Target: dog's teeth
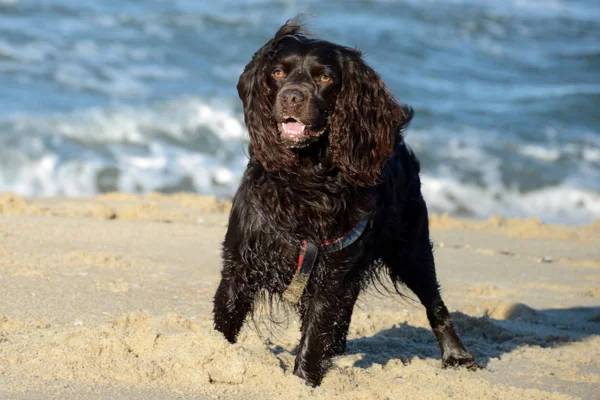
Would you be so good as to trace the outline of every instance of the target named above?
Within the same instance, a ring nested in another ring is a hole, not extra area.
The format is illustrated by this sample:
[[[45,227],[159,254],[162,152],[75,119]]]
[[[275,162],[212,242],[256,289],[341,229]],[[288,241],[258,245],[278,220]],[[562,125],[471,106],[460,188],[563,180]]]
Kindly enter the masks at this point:
[[[282,125],[283,131],[287,134],[294,136],[298,136],[303,134],[306,129],[306,125],[296,122],[292,122],[294,123],[283,123]]]

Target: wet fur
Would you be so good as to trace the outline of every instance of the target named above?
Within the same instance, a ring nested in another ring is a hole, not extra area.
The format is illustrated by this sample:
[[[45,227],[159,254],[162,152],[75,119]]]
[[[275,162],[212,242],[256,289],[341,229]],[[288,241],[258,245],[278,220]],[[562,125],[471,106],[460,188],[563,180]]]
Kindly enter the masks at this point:
[[[362,60],[360,51],[310,38],[298,22],[292,21],[284,25],[268,43],[256,52],[240,78],[238,86],[250,138],[248,166],[234,199],[223,247],[222,279],[214,298],[214,326],[233,344],[246,319],[254,310],[257,299],[264,293],[270,302],[278,301],[292,279],[299,251],[284,241],[256,212],[256,204],[274,222],[278,230],[300,240],[307,239],[318,243],[340,236],[364,217],[371,221],[360,239],[341,251],[319,255],[306,290],[296,307],[301,317],[302,331],[294,372],[312,386],[320,385],[331,358],[344,352],[353,308],[359,293],[382,274],[388,275],[397,289],[407,287],[415,293],[424,306],[441,349],[443,366],[478,367],[455,333],[449,314],[440,296],[429,235],[427,209],[422,195],[418,160],[404,142],[403,132],[413,115],[412,109],[397,102],[374,71]],[[334,56],[342,73],[342,82],[329,118],[328,130],[319,142],[301,150],[289,149],[281,143],[272,113],[276,96],[268,82],[268,68],[276,60],[290,36],[310,46],[327,46]]]

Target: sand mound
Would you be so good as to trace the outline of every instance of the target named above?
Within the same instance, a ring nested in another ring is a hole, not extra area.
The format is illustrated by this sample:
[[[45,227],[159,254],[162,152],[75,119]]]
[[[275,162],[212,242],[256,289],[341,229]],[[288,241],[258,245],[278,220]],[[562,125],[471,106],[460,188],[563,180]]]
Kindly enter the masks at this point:
[[[23,197],[16,195],[8,193],[0,193],[0,214],[17,214],[30,213],[35,211],[35,209],[29,205]]]
[[[492,318],[500,320],[521,319],[534,318],[536,315],[536,311],[530,307],[524,304],[516,302],[501,302],[486,311],[486,315]]]
[[[277,359],[270,352],[261,351],[255,354],[240,345],[232,346],[209,326],[173,315],[157,317],[141,312],[126,315],[113,321],[95,328],[80,326],[63,330],[37,324],[32,325],[6,318],[0,319],[0,325],[8,343],[3,346],[3,359],[10,362],[0,364],[1,373],[18,371],[27,376],[37,376],[47,380],[60,379],[91,382],[113,381],[136,383],[152,383],[174,385],[200,385],[212,382],[240,383],[260,375],[272,377],[283,374]],[[37,337],[33,346],[32,339]]]
[[[55,327],[37,323],[27,323],[4,317],[0,319],[2,351],[0,375],[9,377],[17,375],[41,385],[54,381],[86,382],[92,384],[115,382],[164,388],[175,388],[196,393],[228,394],[237,397],[291,399],[306,398],[329,399],[393,399],[418,398],[444,399],[461,392],[468,386],[471,398],[502,399],[522,398],[537,399],[567,399],[563,395],[532,389],[520,389],[486,382],[487,371],[471,373],[466,371],[442,370],[437,359],[426,358],[428,354],[410,355],[434,346],[430,332],[404,324],[370,338],[355,338],[347,355],[337,358],[319,390],[308,388],[292,375],[293,355],[289,350],[266,345],[252,332],[244,333],[239,344],[231,345],[219,334],[213,330],[209,320],[195,321],[175,315],[154,316],[146,312],[129,313],[97,327],[87,327],[79,324],[69,327]],[[455,312],[454,317],[459,329],[469,338],[476,336],[499,342],[511,339],[511,334],[484,318],[474,318]],[[400,349],[410,356],[403,359],[386,356],[384,350]]]

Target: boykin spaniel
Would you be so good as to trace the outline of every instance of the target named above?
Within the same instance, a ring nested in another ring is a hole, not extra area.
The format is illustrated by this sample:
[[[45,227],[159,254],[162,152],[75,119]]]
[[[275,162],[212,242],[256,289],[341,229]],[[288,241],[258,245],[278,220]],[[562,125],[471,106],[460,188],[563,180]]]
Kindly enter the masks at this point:
[[[465,367],[476,370],[478,365],[457,336],[448,311],[441,298],[429,234],[427,208],[421,192],[418,160],[405,143],[403,133],[413,115],[412,109],[397,102],[377,73],[364,62],[359,51],[310,37],[296,19],[281,27],[272,39],[256,52],[240,77],[237,87],[242,103],[250,140],[248,165],[234,199],[223,247],[222,279],[214,297],[214,326],[233,344],[248,315],[252,313],[261,294],[271,301],[285,301],[296,308],[301,318],[301,336],[293,373],[314,387],[320,384],[332,357],[343,354],[354,305],[361,291],[387,273],[399,295],[404,287],[410,289],[422,303],[440,347],[443,367]]]

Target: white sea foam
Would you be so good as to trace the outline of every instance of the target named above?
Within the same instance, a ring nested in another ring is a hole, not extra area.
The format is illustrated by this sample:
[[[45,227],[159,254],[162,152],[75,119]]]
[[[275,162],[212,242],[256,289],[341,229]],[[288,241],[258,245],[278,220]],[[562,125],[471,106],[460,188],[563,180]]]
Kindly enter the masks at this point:
[[[423,192],[430,208],[435,211],[480,218],[485,218],[493,214],[522,217],[537,216],[548,222],[582,223],[600,217],[600,172],[594,164],[580,162],[581,157],[593,162],[596,148],[573,143],[558,147],[549,145],[513,144],[511,139],[502,139],[501,134],[492,132],[481,133],[471,129],[455,132],[446,140],[441,140],[446,134],[438,130],[410,130],[407,140],[418,154],[427,154],[435,159],[434,163],[423,158]],[[559,184],[541,187],[534,182],[534,188],[524,189],[519,187],[520,173],[519,168],[511,164],[511,151],[550,165],[560,160],[562,156],[569,157],[578,164]],[[502,154],[494,154],[490,149],[505,148]],[[598,180],[598,186],[589,184]]]
[[[0,135],[0,191],[12,191],[26,195],[91,195],[103,190],[119,190],[127,192],[142,192],[158,190],[189,190],[232,197],[247,163],[245,152],[247,138],[241,115],[228,101],[208,101],[200,98],[186,97],[145,108],[125,107],[89,110],[72,114],[42,117],[16,116],[0,122],[0,129],[13,135]],[[496,140],[493,136],[486,139],[475,131],[468,129],[440,143],[440,132],[413,130],[407,138],[418,154],[428,154],[436,160],[434,164],[423,162],[423,192],[432,211],[484,218],[492,214],[512,216],[540,216],[544,221],[583,222],[600,217],[600,193],[580,185],[598,174],[594,166],[574,172],[572,177],[557,185],[526,191],[504,181],[501,170],[503,161],[486,151],[487,142]],[[555,161],[559,154],[544,147],[520,146],[519,153],[549,162]],[[585,157],[595,161],[596,153],[589,149]]]
[[[524,146],[519,146],[518,151],[519,153],[539,160],[546,161],[555,161],[559,159],[561,154],[559,150],[545,147],[537,145],[522,145]]]
[[[600,193],[571,186],[567,184],[548,187],[524,193],[514,188],[507,188],[500,184],[493,187],[483,187],[449,178],[440,178],[424,174],[422,178],[423,184],[422,188],[424,196],[430,209],[436,212],[447,212],[451,214],[480,218],[485,218],[494,214],[513,217],[538,217],[547,222],[578,223],[585,223],[600,217]]]
[[[583,148],[582,151],[582,155],[583,159],[587,161],[596,163],[600,163],[600,148]]]
[[[233,193],[247,161],[244,151],[246,136],[240,117],[224,102],[209,102],[196,98],[183,98],[146,109],[129,107],[110,109],[95,109],[68,115],[55,115],[41,118],[15,117],[0,123],[0,128],[13,134],[0,136],[0,191],[10,190],[27,195],[89,195],[97,193],[101,188],[98,181],[104,171],[116,171],[110,189],[134,192],[178,188],[225,196]],[[191,150],[185,147],[210,137],[214,143],[205,150]],[[12,146],[2,146],[3,141]]]

